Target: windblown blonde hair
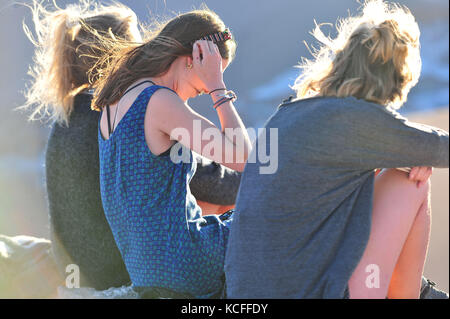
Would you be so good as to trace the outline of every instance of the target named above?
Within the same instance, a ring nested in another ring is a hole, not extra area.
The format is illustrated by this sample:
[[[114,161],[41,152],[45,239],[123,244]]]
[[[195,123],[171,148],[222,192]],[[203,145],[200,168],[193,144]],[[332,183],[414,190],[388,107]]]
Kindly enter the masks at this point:
[[[408,92],[417,82],[420,75],[421,67],[419,38],[420,34],[419,28],[413,16],[407,8],[394,4],[389,4],[380,0],[372,0],[364,2],[361,16],[351,17],[338,21],[337,26],[338,35],[335,39],[325,36],[321,29],[321,25],[317,25],[312,34],[321,43],[321,47],[313,52],[314,61],[304,59],[300,66],[302,73],[296,81],[293,88],[297,93],[297,98],[304,98],[316,95],[322,96],[346,97],[351,96],[395,108],[399,108],[406,101]]]
[[[59,8],[53,0],[53,10],[49,10],[43,4],[43,0],[37,1],[33,0],[32,4],[28,6],[32,12],[32,18],[35,28],[34,36],[26,24],[23,25],[25,33],[35,47],[34,63],[28,71],[32,78],[31,86],[25,91],[26,103],[20,109],[31,109],[30,120],[47,117],[60,123],[68,125],[68,119],[73,107],[74,96],[91,86],[87,74],[89,70],[96,62],[98,57],[96,38],[92,34],[91,30],[95,30],[112,38],[117,37],[132,40],[138,32],[136,15],[132,10],[121,4],[113,2],[109,5],[101,5],[89,0],[80,0],[78,4],[71,5],[64,9]]]

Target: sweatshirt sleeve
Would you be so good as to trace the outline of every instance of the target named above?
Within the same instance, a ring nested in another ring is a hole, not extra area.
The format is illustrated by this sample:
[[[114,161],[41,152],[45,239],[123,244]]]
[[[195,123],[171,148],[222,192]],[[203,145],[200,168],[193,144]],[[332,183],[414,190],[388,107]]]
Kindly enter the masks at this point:
[[[196,198],[198,200],[207,202],[218,205],[231,205],[235,204],[237,194],[240,182],[241,174],[220,164],[214,162],[196,153],[193,153],[197,161],[197,169],[190,183],[190,188],[192,193]]]
[[[372,103],[362,103],[349,108],[337,117],[334,133],[334,160],[361,169],[387,168],[428,166],[440,168],[449,168],[449,137],[448,132],[438,128],[411,122],[395,111]]]

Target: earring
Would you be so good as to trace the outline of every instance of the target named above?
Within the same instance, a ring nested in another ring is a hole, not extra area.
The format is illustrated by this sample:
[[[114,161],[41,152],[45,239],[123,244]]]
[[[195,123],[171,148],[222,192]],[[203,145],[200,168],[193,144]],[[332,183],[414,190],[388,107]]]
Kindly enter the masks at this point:
[[[193,64],[189,64],[185,67],[188,69],[192,69],[193,68]]]

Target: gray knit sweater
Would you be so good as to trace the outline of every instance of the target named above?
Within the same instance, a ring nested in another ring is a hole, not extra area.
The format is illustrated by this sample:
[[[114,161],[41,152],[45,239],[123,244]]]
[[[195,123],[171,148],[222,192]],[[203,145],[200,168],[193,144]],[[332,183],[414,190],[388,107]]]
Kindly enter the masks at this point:
[[[236,212],[231,229],[225,264],[228,298],[344,298],[347,284],[366,247],[370,231],[374,182],[374,168],[386,168],[428,166],[449,168],[449,134],[443,130],[411,122],[383,106],[351,98],[311,98],[282,105],[266,124],[267,129],[278,129],[278,168],[274,174],[261,174],[260,168],[267,165],[263,162],[247,163],[241,182],[236,205]],[[271,141],[267,136],[268,145],[261,145],[264,140],[260,134],[252,152],[257,153],[259,148],[269,149]]]
[[[103,211],[99,186],[98,122],[100,113],[92,111],[90,107],[92,97],[87,94],[81,94],[75,97],[74,109],[69,118],[69,128],[56,124],[52,128],[46,151],[46,186],[47,190],[53,251],[60,269],[64,275],[67,264],[76,264],[80,267],[81,277],[81,285],[101,289],[121,286],[129,283],[129,277]],[[234,204],[240,180],[239,173],[199,156],[197,171],[190,184],[192,194],[199,200],[221,205],[230,205]]]

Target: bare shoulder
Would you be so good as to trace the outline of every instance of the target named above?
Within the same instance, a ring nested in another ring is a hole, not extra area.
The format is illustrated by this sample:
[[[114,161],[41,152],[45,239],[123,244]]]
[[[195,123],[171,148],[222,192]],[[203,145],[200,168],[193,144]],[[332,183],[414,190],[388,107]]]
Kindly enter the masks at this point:
[[[162,88],[154,92],[148,103],[146,112],[145,121],[151,129],[149,130],[161,132],[164,134],[169,134],[173,129],[173,128],[185,125],[188,118],[189,118],[191,112],[188,107],[180,97],[174,92],[168,89]]]
[[[183,107],[185,104],[178,95],[174,92],[165,88],[161,88],[154,92],[148,103],[148,109],[151,109],[152,112],[166,112],[171,109],[179,107]]]

